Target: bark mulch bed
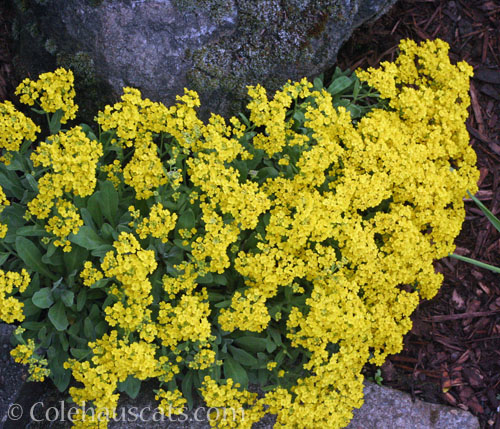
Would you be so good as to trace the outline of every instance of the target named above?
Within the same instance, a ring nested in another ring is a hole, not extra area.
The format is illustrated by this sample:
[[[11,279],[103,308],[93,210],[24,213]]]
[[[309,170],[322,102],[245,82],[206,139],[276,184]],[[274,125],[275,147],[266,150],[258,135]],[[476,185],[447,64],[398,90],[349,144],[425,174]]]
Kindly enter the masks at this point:
[[[423,302],[413,316],[414,327],[406,337],[404,349],[399,355],[391,356],[381,369],[383,384],[412,393],[416,397],[432,402],[447,404],[468,410],[479,418],[482,428],[500,428],[500,275],[450,258],[445,258],[436,264],[436,269],[444,274],[444,284],[436,297],[428,302]],[[401,0],[382,18],[357,30],[339,54],[339,65],[342,69],[375,66],[381,61],[394,60],[400,38],[409,38],[419,41],[428,39],[441,38],[450,44],[450,55],[453,61],[465,60],[474,67],[475,74],[471,84],[471,106],[467,125],[471,138],[471,144],[477,153],[480,176],[478,198],[497,216],[500,210],[500,2],[488,0]],[[458,240],[456,253],[500,266],[500,235],[470,200],[466,205],[466,220]],[[373,377],[375,368],[367,368],[367,375]]]
[[[391,356],[382,368],[383,384],[412,393],[416,397],[431,402],[447,404],[468,410],[479,418],[482,428],[500,429],[500,276],[453,259],[446,258],[436,264],[436,269],[444,274],[445,280],[442,288],[433,300],[422,303],[413,316],[414,325],[412,331],[406,336],[404,349],[399,355]],[[500,2],[492,0],[400,0],[388,13],[380,19],[357,30],[339,54],[338,64],[342,69],[375,66],[385,60],[394,60],[400,38],[411,38],[417,41],[440,38],[451,44],[450,55],[453,61],[465,60],[474,67],[475,74],[471,84],[471,106],[467,126],[471,136],[471,143],[477,154],[481,174],[478,198],[496,215],[500,210]],[[457,242],[457,253],[495,265],[500,265],[500,237],[472,201],[468,201],[466,221]],[[8,11],[0,4],[0,101],[12,96],[15,84],[12,80],[11,49],[8,38],[9,30]],[[366,374],[373,377],[375,368],[367,368]]]

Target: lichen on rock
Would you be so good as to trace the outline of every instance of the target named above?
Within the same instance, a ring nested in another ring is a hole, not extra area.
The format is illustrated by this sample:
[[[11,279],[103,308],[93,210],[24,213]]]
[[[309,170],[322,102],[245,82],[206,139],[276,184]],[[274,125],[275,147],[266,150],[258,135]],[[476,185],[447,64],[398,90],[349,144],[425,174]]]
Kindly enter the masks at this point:
[[[94,82],[105,82],[112,90],[113,97],[118,99],[124,86],[139,88],[144,96],[171,105],[186,86],[199,92],[204,111],[200,112],[205,119],[211,111],[228,117],[245,107],[246,86],[260,83],[272,92],[289,79],[294,80],[318,75],[335,64],[337,51],[356,26],[392,5],[396,0],[224,0],[157,0],[153,1],[123,0],[14,0],[18,5],[18,20],[20,29],[18,41],[18,56],[22,71],[32,75],[48,71],[50,64],[62,65],[62,59],[83,51],[93,63]],[[78,66],[82,58],[63,62]],[[41,42],[39,50],[33,47]]]

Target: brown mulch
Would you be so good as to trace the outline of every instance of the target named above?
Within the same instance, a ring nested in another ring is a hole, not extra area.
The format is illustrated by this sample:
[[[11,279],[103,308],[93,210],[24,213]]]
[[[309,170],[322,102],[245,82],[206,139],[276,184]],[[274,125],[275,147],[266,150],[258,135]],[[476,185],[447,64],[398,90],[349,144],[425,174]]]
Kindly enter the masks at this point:
[[[382,368],[383,384],[410,392],[416,397],[432,402],[447,404],[467,410],[478,417],[482,428],[500,428],[500,275],[450,258],[445,258],[436,264],[436,269],[445,275],[444,283],[438,295],[430,301],[422,303],[413,316],[414,325],[412,331],[406,336],[404,349],[399,355],[391,356]],[[441,38],[450,44],[450,56],[454,62],[464,60],[474,67],[475,74],[471,84],[471,104],[467,127],[471,136],[471,143],[477,154],[481,174],[478,197],[497,216],[500,210],[500,2],[488,0],[401,0],[382,19],[358,29],[339,55],[339,67],[346,68],[376,66],[382,61],[395,59],[400,38],[409,38],[419,41],[428,39]],[[470,200],[466,205],[466,220],[457,242],[457,253],[495,265],[500,266],[500,235]],[[367,376],[373,375],[375,368],[367,368]]]
[[[500,275],[448,258],[436,263],[436,268],[446,276],[443,286],[434,300],[422,303],[413,316],[414,325],[412,331],[406,336],[404,349],[399,355],[391,356],[382,368],[383,384],[413,393],[415,397],[432,402],[447,404],[468,410],[479,418],[482,428],[500,428]],[[492,0],[400,0],[384,17],[357,30],[339,54],[338,64],[342,69],[375,66],[385,60],[394,61],[400,38],[410,38],[418,41],[440,37],[451,45],[450,55],[453,61],[465,60],[474,67],[475,75],[471,84],[471,106],[467,126],[471,136],[471,144],[476,152],[481,173],[479,199],[497,215],[500,210],[500,2]],[[466,204],[467,214],[463,230],[457,240],[457,253],[500,266],[500,235],[489,223],[473,203],[469,200]],[[0,1],[0,101],[11,97],[16,83],[12,82],[11,46],[8,38],[9,28],[8,11]],[[367,368],[367,375],[373,375],[374,369]]]

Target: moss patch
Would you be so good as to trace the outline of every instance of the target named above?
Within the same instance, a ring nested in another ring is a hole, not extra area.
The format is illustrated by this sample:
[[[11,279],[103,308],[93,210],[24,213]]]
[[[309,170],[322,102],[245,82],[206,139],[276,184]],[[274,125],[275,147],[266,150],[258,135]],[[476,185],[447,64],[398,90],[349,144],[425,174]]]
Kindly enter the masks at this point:
[[[326,28],[328,20],[334,17],[340,20],[345,19],[340,13],[339,0],[280,1],[276,0],[237,0],[239,26],[235,35],[227,37],[212,45],[193,52],[188,59],[194,63],[194,68],[188,75],[190,86],[197,91],[218,90],[231,93],[237,98],[244,99],[247,93],[246,86],[262,82],[270,91],[277,90],[284,82],[271,76],[278,74],[277,67],[289,64],[300,70],[302,64],[310,64],[315,62],[315,58],[324,58],[328,53],[313,52],[310,42],[311,38],[321,38]],[[174,4],[180,3],[186,8],[190,7],[200,9],[208,8],[209,12],[228,0],[175,0]]]

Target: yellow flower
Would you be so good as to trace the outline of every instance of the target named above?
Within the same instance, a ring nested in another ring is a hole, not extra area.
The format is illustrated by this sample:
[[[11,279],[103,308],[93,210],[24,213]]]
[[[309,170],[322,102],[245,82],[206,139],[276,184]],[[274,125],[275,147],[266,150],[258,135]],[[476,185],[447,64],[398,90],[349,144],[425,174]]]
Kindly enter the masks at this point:
[[[23,321],[25,317],[23,313],[23,304],[16,297],[12,296],[8,297],[7,295],[11,295],[17,291],[24,292],[28,286],[31,280],[28,272],[23,268],[20,273],[0,270],[0,319],[8,323],[12,323],[15,321]]]
[[[60,109],[64,112],[60,122],[65,123],[69,120],[75,118],[78,106],[74,104],[75,91],[74,90],[74,77],[72,71],[59,68],[53,72],[45,73],[40,75],[37,81],[33,81],[29,79],[25,79],[16,87],[15,95],[21,95],[20,100],[23,103],[32,106],[35,102],[39,104],[42,109],[47,112],[53,113]]]

